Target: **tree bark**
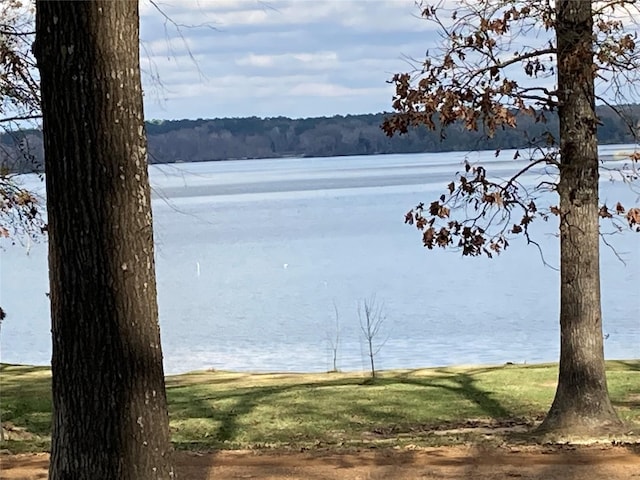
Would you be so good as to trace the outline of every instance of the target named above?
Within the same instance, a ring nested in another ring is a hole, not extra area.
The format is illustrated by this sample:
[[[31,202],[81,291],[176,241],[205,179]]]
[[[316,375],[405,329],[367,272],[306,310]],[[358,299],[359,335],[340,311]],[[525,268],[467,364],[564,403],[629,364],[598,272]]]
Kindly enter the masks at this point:
[[[562,0],[557,3],[557,22],[556,26],[558,75],[561,168],[558,189],[560,200],[560,267],[561,271],[560,318],[561,348],[557,391],[550,410],[539,431],[587,435],[595,435],[619,429],[622,425],[613,408],[609,398],[606,377],[603,344],[600,287],[599,254],[598,161],[593,63],[593,22],[591,0]]]
[[[52,360],[53,423],[50,479],[113,479],[132,480],[173,478],[166,399],[157,307],[151,206],[139,63],[139,16],[137,0],[71,2],[39,0],[36,9],[36,42],[34,49],[40,70],[46,171],[53,355]]]

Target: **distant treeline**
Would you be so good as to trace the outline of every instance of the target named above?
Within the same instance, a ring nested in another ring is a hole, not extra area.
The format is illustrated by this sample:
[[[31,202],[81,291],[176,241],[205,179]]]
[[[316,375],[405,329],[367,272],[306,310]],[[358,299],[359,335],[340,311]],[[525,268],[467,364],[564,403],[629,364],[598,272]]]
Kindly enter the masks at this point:
[[[155,163],[209,161],[256,158],[340,156],[466,150],[519,148],[546,142],[548,132],[552,135],[558,130],[557,115],[550,113],[546,114],[546,122],[536,122],[531,116],[523,115],[518,116],[518,128],[498,131],[493,138],[487,139],[483,132],[470,132],[459,126],[450,127],[444,132],[416,128],[405,135],[388,138],[379,127],[388,113],[294,119],[284,117],[264,118],[255,117],[164,121],[154,120],[147,122],[150,162]],[[43,153],[41,132],[35,129],[0,135],[0,162],[5,168],[15,172],[38,171],[42,169]],[[600,123],[597,136],[601,144],[634,143],[634,130],[640,119],[640,105],[616,107],[621,115],[609,107],[597,107]]]

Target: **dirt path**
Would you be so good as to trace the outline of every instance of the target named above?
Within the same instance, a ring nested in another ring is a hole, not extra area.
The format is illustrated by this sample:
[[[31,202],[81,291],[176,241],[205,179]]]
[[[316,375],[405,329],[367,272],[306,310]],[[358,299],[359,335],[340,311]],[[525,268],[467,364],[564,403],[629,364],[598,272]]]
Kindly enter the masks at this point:
[[[325,479],[356,480],[462,479],[489,480],[510,478],[522,480],[577,480],[581,479],[640,480],[640,448],[636,447],[566,447],[560,448],[530,447],[483,450],[465,447],[450,447],[413,450],[397,450],[391,449],[344,452],[318,451],[295,453],[264,451],[223,451],[207,453],[180,452],[175,456],[179,479],[186,480],[233,479],[260,479],[275,480],[294,479],[317,480]],[[0,479],[34,480],[47,478],[48,455],[44,454],[0,455]]]

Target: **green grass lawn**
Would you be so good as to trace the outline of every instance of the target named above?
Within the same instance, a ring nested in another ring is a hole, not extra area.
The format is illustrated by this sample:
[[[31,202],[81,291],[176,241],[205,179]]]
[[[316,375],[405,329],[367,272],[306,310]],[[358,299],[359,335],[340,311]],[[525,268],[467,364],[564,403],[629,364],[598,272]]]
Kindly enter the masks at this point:
[[[441,368],[385,371],[371,384],[362,374],[350,373],[303,374],[256,374],[212,371],[192,373],[167,377],[167,384],[173,440],[177,448],[248,448],[271,447],[284,448],[337,447],[371,445],[427,445],[465,442],[489,438],[503,442],[503,437],[452,428],[482,426],[503,427],[517,425],[528,428],[543,417],[553,398],[558,365],[547,365]],[[13,439],[4,443],[12,451],[39,450],[48,449],[51,416],[50,369],[45,367],[1,365],[0,370],[0,409],[3,423],[10,426]],[[610,394],[620,416],[635,431],[640,423],[640,360],[607,362]]]

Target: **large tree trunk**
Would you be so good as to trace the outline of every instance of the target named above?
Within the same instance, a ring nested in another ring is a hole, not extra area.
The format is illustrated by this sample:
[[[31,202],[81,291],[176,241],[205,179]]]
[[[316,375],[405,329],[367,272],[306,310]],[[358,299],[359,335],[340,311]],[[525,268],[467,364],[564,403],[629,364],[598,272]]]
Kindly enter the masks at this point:
[[[539,430],[563,433],[593,435],[620,428],[621,424],[610,402],[607,386],[603,346],[599,265],[598,162],[592,47],[593,20],[590,0],[562,0],[557,3],[558,86],[560,94],[559,114],[561,167],[558,189],[560,200],[560,265],[561,269],[560,314],[561,346],[558,386],[552,406]]]
[[[38,0],[35,51],[41,75],[42,104],[46,170],[53,353],[53,422],[50,479],[106,479],[135,480],[172,478],[168,421],[157,308],[152,222],[139,62],[139,15],[137,1],[50,1]]]

